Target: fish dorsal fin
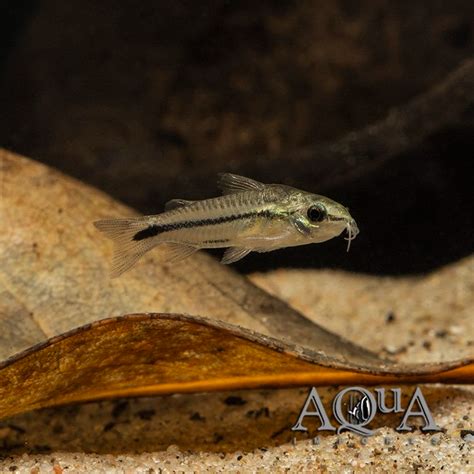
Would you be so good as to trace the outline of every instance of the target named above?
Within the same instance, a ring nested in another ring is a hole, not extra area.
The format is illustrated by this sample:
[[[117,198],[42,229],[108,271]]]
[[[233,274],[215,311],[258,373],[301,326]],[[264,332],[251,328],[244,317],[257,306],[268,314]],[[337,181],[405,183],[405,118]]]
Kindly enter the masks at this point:
[[[223,258],[222,256],[221,263],[224,264],[229,264],[237,261],[243,258],[249,253],[251,252],[251,249],[242,248],[238,247],[229,247],[224,253]]]
[[[167,211],[182,207],[184,207],[194,203],[196,201],[192,201],[180,199],[172,199],[165,204],[165,210]]]
[[[218,180],[218,186],[223,192],[223,194],[228,194],[247,191],[260,191],[265,188],[265,184],[252,179],[237,175],[229,173],[220,173]]]

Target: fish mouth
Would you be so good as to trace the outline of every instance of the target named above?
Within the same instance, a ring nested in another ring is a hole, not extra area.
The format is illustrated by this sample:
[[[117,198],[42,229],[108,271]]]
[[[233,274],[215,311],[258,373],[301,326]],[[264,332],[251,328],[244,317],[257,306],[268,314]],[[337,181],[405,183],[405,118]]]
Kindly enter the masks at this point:
[[[359,233],[360,232],[358,227],[354,219],[352,219],[347,221],[346,225],[347,237],[344,239],[348,241],[347,250],[349,253],[351,241],[355,239]]]

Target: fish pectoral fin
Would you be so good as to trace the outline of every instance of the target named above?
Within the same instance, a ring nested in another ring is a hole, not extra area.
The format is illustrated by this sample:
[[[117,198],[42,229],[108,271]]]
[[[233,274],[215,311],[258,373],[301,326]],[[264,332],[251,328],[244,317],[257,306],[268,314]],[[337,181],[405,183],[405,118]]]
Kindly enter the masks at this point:
[[[195,201],[186,200],[182,199],[172,199],[165,204],[165,211],[173,210],[174,209],[187,206],[194,203]]]
[[[184,244],[174,243],[165,243],[167,252],[165,259],[166,262],[177,262],[184,259],[188,257],[194,253],[198,250],[198,248]]]
[[[239,247],[230,247],[228,248],[227,248],[221,260],[222,265],[223,264],[229,264],[237,261],[243,258],[249,253],[253,250]]]
[[[221,173],[217,176],[219,176],[217,185],[222,191],[224,195],[227,194],[242,192],[247,191],[262,191],[266,185],[262,183],[252,179],[237,175],[229,173]]]
[[[291,222],[294,227],[303,235],[306,236],[310,235],[310,230],[306,224],[306,223],[300,216],[296,216],[291,218]]]

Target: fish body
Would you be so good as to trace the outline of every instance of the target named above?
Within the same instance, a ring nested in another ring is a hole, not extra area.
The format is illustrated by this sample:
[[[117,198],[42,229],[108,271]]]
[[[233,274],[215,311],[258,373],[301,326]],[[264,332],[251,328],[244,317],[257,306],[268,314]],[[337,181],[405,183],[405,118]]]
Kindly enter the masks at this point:
[[[199,249],[228,247],[221,262],[228,264],[237,261],[252,251],[266,252],[282,248],[326,241],[348,230],[350,242],[358,233],[357,225],[344,206],[326,197],[302,191],[285,185],[271,184],[267,185],[251,179],[227,173],[220,175],[219,185],[225,195],[219,197],[198,201],[173,200],[167,203],[165,213],[129,219],[110,219],[95,222],[96,227],[116,242],[116,248],[111,276],[118,276],[132,266],[145,253],[157,245],[166,243],[169,248],[169,260],[176,260],[186,257]]]

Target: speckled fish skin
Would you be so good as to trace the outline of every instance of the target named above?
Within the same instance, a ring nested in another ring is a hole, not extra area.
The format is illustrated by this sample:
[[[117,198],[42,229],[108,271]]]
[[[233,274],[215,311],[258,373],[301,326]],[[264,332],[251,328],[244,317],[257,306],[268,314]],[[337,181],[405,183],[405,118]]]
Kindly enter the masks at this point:
[[[224,192],[224,196],[198,201],[171,200],[166,206],[166,211],[162,214],[129,219],[113,219],[98,221],[94,224],[116,243],[112,275],[117,276],[127,270],[145,253],[158,244],[169,244],[169,260],[182,259],[199,249],[228,247],[221,263],[232,263],[242,258],[251,251],[266,252],[285,247],[302,245],[326,241],[347,230],[349,243],[358,233],[357,225],[345,207],[329,198],[299,190],[288,186],[275,184],[264,184],[248,178],[226,173],[220,175],[219,186]]]

